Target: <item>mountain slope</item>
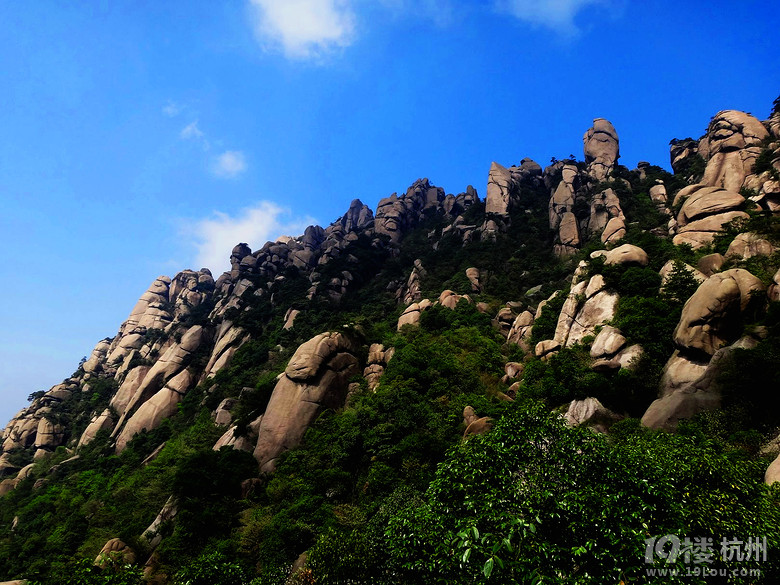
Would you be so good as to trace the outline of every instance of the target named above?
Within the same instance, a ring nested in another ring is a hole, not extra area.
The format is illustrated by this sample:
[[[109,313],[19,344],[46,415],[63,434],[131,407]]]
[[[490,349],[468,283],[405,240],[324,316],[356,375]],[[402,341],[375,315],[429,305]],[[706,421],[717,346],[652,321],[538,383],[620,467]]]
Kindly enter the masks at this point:
[[[230,255],[232,269],[215,280],[206,268],[155,279],[113,338],[101,341],[71,377],[39,394],[5,428],[0,463],[1,573],[52,582],[74,571],[73,558],[110,552],[143,565],[148,576],[161,582],[215,565],[246,574],[231,581],[284,578],[292,561],[308,550],[311,558],[298,577],[338,583],[350,578],[373,582],[480,581],[506,560],[506,583],[536,571],[546,579],[566,574],[575,582],[639,575],[643,536],[683,530],[694,536],[760,527],[773,556],[780,546],[780,527],[770,509],[778,494],[763,487],[763,474],[776,447],[776,399],[764,390],[777,383],[780,245],[780,112],[763,123],[743,112],[725,111],[714,116],[703,138],[671,141],[672,175],[646,162],[631,171],[619,165],[618,133],[608,121],[598,118],[584,136],[584,161],[554,160],[545,168],[526,158],[515,166],[490,165],[484,202],[472,187],[454,197],[424,179],[380,202],[375,213],[356,199],[337,222],[252,249],[239,243]],[[637,550],[598,540],[583,520],[571,541],[558,541],[561,528],[546,528],[561,510],[542,503],[533,489],[500,513],[519,520],[510,526],[491,516],[489,501],[468,491],[479,473],[474,461],[508,491],[517,488],[516,470],[561,466],[560,475],[593,496],[583,507],[590,512],[615,495],[628,503],[608,509],[610,520],[635,512],[640,523],[620,528]],[[493,541],[461,536],[475,522],[548,553],[550,558],[488,553]],[[555,437],[562,448],[588,454],[554,463],[549,452],[503,453],[506,434],[522,442]],[[454,563],[452,547],[430,549],[432,541],[456,537],[480,564]],[[687,457],[734,481],[702,479],[694,467],[675,471],[675,457]],[[700,484],[707,493],[678,510],[665,510],[666,503]],[[707,515],[708,506],[722,506],[745,521],[737,526]],[[551,409],[560,409],[569,425],[610,431],[609,440],[565,427]],[[653,433],[647,429],[678,430],[691,441]],[[765,477],[769,484],[779,476],[775,462]],[[635,483],[614,481],[634,469]],[[775,565],[766,564],[763,577],[771,581]],[[642,491],[649,481],[663,496]],[[458,446],[461,436],[484,435]],[[531,525],[542,540],[527,540]],[[430,516],[414,520],[415,506]],[[600,466],[610,474],[593,481]]]

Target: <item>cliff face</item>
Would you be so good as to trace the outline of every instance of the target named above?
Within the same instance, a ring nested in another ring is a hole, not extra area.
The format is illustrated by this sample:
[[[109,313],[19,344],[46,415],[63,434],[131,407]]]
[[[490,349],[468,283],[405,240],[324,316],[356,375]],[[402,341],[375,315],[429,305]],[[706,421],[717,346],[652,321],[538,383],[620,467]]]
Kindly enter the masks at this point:
[[[288,359],[259,405],[245,406],[257,390],[250,387],[232,391],[213,407],[212,419],[226,431],[216,444],[252,453],[262,472],[272,472],[279,455],[299,444],[308,428],[324,410],[344,408],[364,377],[370,391],[375,390],[394,354],[346,316],[339,331],[312,330],[324,308],[335,315],[349,304],[371,303],[372,285],[397,303],[398,330],[419,324],[425,312],[438,306],[454,310],[462,300],[489,314],[503,338],[527,351],[526,361],[548,361],[565,349],[588,345],[591,371],[602,375],[636,368],[653,339],[638,340],[614,325],[621,297],[633,294],[615,284],[615,274],[650,270],[662,284],[688,277],[695,284],[684,304],[655,398],[639,415],[646,427],[674,429],[680,420],[720,406],[722,397],[715,382],[718,365],[731,350],[754,347],[767,333],[743,327],[758,303],[780,300],[780,270],[769,284],[737,264],[745,259],[772,257],[777,248],[767,237],[747,231],[736,236],[725,254],[713,253],[699,259],[697,267],[659,260],[655,251],[624,241],[630,229],[690,251],[711,246],[720,233],[752,218],[748,211],[758,209],[769,215],[780,212],[780,125],[777,114],[764,122],[740,111],[719,111],[700,140],[673,141],[670,155],[675,177],[645,162],[632,171],[619,166],[619,137],[611,123],[598,117],[584,135],[584,161],[559,160],[544,168],[528,158],[508,168],[495,162],[489,168],[484,202],[471,186],[455,197],[421,178],[404,193],[380,200],[375,213],[356,198],[343,216],[327,227],[310,226],[298,237],[284,236],[254,251],[241,242],[230,253],[231,270],[215,279],[208,269],[157,277],[112,338],[101,340],[72,376],[36,397],[9,422],[2,434],[0,493],[7,493],[62,445],[76,454],[96,440],[103,441],[121,454],[136,436],[156,429],[181,409],[182,402],[196,387],[214,395],[241,348],[260,345],[272,334],[295,345],[264,348],[263,359],[275,352]],[[541,300],[538,292],[549,283],[527,281],[531,269],[518,271],[525,293],[517,282],[513,298],[496,286],[498,275],[510,265],[492,266],[490,258],[471,251],[495,244],[513,246],[516,261],[527,242],[512,239],[528,226],[571,274],[565,289]],[[623,416],[607,411],[594,397],[570,403],[567,417],[575,425],[599,418],[609,423]],[[508,362],[501,396],[510,401],[522,386],[524,362]],[[416,255],[427,249],[441,258],[458,258],[457,273],[441,275],[445,268],[426,264]],[[565,264],[578,254],[579,263]]]

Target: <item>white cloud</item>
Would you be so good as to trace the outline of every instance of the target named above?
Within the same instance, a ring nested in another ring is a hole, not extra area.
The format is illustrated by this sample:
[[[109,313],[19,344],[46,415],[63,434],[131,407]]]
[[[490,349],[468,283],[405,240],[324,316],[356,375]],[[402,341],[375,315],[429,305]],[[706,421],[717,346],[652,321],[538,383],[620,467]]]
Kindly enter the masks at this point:
[[[216,157],[211,168],[213,174],[218,177],[232,179],[237,177],[246,170],[247,165],[244,153],[240,151],[232,151],[228,150]]]
[[[355,16],[350,4],[350,0],[250,0],[253,15],[255,34],[265,46],[280,47],[287,57],[297,59],[317,58],[330,51],[350,45],[354,37],[355,29]]]
[[[573,36],[578,34],[579,30],[574,21],[577,14],[584,8],[590,5],[603,4],[605,0],[497,0],[496,5],[500,10],[508,12],[518,18],[534,25],[546,27],[566,36]]]
[[[165,106],[162,109],[163,114],[169,117],[174,117],[181,113],[182,109],[182,106],[170,100],[169,100]]]
[[[234,217],[216,210],[211,217],[188,223],[186,227],[182,228],[183,235],[191,241],[195,249],[195,268],[207,267],[217,274],[230,269],[229,258],[232,248],[240,242],[245,242],[254,250],[262,246],[266,241],[275,240],[282,235],[297,235],[302,233],[308,225],[316,224],[316,220],[310,217],[296,218],[290,216],[290,210],[285,209],[270,201],[262,201],[254,206],[242,210]]]
[[[204,137],[204,133],[198,128],[198,121],[196,120],[183,128],[180,133],[180,137],[183,139],[200,139]]]

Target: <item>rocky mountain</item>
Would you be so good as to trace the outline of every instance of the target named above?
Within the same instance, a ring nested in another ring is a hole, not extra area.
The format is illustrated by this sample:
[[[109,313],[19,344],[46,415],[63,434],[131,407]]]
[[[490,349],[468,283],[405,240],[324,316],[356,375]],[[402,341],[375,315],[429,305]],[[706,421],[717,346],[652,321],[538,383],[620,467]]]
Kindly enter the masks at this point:
[[[691,432],[691,423],[726,441],[764,471],[767,485],[780,478],[780,447],[772,362],[780,339],[780,107],[766,121],[733,109],[716,113],[703,136],[670,142],[671,174],[645,161],[632,170],[619,165],[619,134],[610,122],[598,117],[583,136],[584,158],[489,166],[484,201],[471,185],[455,196],[423,179],[380,201],[375,212],[356,198],[334,223],[270,242],[254,251],[241,242],[230,253],[231,270],[215,278],[207,268],[156,278],[112,338],[101,340],[71,376],[49,390],[36,393],[3,430],[0,454],[0,574],[51,583],[79,557],[99,558],[78,569],[97,578],[137,570],[152,582],[200,582],[186,571],[218,556],[223,577],[234,566],[248,572],[232,581],[340,582],[322,560],[341,534],[382,521],[407,488],[424,494],[447,451],[460,437],[500,435],[493,425],[528,400],[540,400],[570,425],[613,436],[612,428]],[[348,540],[337,556],[374,558],[364,543]],[[398,397],[417,409],[399,423]],[[316,490],[293,506],[279,504],[305,490]],[[728,435],[716,435],[714,419],[729,427]],[[739,377],[763,387],[743,391]],[[750,363],[754,377],[734,374]],[[772,566],[765,565],[765,583],[773,582]]]

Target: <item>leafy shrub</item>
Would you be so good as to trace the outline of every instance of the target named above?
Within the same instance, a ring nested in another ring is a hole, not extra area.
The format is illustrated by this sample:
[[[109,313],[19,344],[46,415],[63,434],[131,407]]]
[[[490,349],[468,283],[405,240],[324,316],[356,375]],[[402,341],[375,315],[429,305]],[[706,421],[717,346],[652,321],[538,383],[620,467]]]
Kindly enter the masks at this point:
[[[769,491],[763,484],[761,465],[722,451],[717,443],[661,433],[629,432],[613,443],[583,428],[567,428],[560,418],[538,405],[524,404],[505,416],[491,432],[453,448],[428,490],[423,503],[416,502],[392,519],[385,535],[397,573],[405,582],[444,583],[590,583],[645,582],[645,538],[667,534],[724,536],[766,534],[771,558],[780,545],[780,490]],[[777,561],[760,564],[764,583],[774,582],[778,570]],[[704,583],[705,578],[668,577],[663,582]],[[734,583],[752,583],[752,579],[735,577]]]

